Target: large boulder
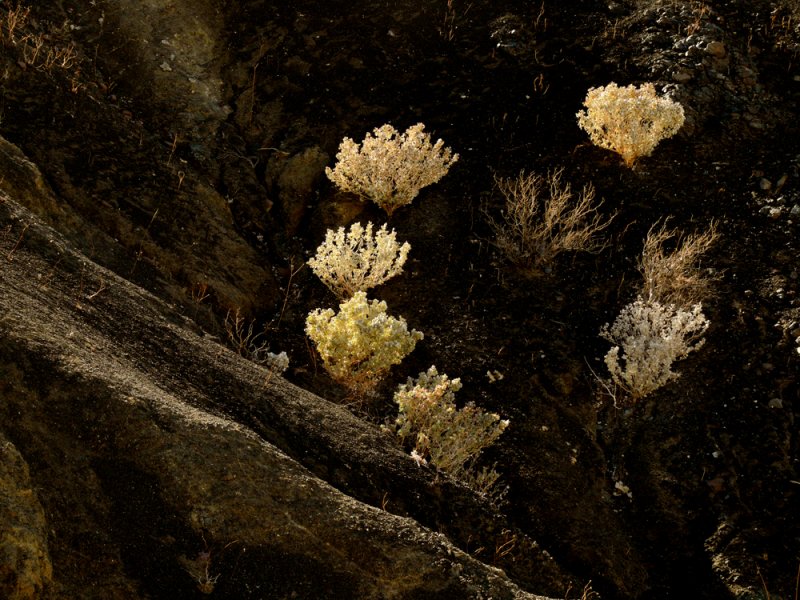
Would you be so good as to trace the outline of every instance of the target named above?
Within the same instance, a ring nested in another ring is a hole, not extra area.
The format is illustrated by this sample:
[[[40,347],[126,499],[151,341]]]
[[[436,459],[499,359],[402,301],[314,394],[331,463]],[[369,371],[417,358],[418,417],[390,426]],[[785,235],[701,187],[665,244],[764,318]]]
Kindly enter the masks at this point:
[[[4,519],[0,536],[4,558],[3,591],[7,597],[77,598],[190,597],[200,592],[228,598],[479,598],[536,598],[511,582],[502,571],[482,563],[406,515],[415,497],[424,505],[434,493],[433,481],[373,426],[226,350],[211,337],[194,334],[187,321],[154,296],[88,260],[31,213],[4,195],[0,204],[0,315],[0,431],[8,459],[2,473]],[[385,505],[372,507],[341,490],[372,476]],[[558,569],[540,552],[540,575],[561,583]],[[456,495],[469,521],[477,512]],[[312,471],[327,474],[334,487]]]

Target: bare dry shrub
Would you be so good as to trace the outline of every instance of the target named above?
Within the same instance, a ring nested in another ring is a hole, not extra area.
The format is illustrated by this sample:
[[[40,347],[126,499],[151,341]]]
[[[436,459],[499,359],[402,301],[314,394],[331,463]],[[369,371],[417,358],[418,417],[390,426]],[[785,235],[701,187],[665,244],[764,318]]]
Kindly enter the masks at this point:
[[[668,229],[666,222],[653,224],[647,235],[638,268],[643,278],[642,296],[647,300],[684,307],[689,307],[705,299],[711,295],[716,278],[701,269],[698,265],[699,260],[719,238],[715,223],[711,222],[707,231],[683,236],[675,229]],[[677,239],[677,246],[671,253],[667,249],[667,242],[673,238]]]
[[[506,199],[502,223],[489,216],[489,223],[496,236],[495,244],[507,257],[510,261],[524,268],[549,272],[556,257],[564,251],[598,252],[607,245],[597,235],[609,225],[613,216],[606,221],[598,212],[599,205],[594,204],[595,192],[593,186],[587,184],[575,200],[570,183],[562,183],[563,169],[556,169],[544,176],[522,172],[514,179],[495,178],[496,186]]]
[[[24,7],[17,2],[16,6],[9,5],[4,12],[0,12],[0,40],[3,44],[12,45],[16,44],[16,35],[26,25],[30,11],[30,7]]]
[[[281,374],[289,368],[289,359],[285,351],[278,354],[269,351],[269,344],[265,341],[266,331],[258,332],[254,330],[255,320],[247,321],[237,307],[233,313],[229,310],[226,314],[223,324],[231,347],[241,356],[257,364],[268,367],[271,371]]]
[[[0,9],[0,44],[9,48],[15,48],[23,63],[44,71],[49,72],[58,69],[69,71],[76,70],[78,62],[78,55],[74,44],[58,45],[56,41],[58,35],[31,32],[29,26],[30,8],[23,6],[19,3],[13,5],[9,4],[8,8]]]

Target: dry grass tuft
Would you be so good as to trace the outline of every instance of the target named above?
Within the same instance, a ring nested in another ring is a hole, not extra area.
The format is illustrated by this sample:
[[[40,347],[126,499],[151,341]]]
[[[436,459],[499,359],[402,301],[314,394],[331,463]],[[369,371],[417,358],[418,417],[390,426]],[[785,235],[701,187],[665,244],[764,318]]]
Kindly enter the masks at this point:
[[[719,238],[714,221],[705,232],[681,236],[678,230],[668,229],[666,222],[654,224],[648,232],[639,264],[639,269],[644,281],[642,291],[642,295],[646,300],[683,307],[689,307],[709,297],[712,293],[716,277],[702,270],[698,265],[700,259]],[[667,241],[677,239],[677,246],[671,253],[667,249]]]
[[[613,216],[606,221],[598,212],[599,205],[594,204],[595,192],[591,185],[585,186],[576,199],[569,183],[562,183],[563,169],[555,169],[545,177],[537,174],[527,174],[523,171],[514,179],[496,178],[496,186],[505,198],[505,208],[502,223],[489,217],[489,224],[496,234],[495,244],[515,265],[534,271],[549,272],[556,257],[566,251],[598,252],[607,245],[597,235],[609,225]]]

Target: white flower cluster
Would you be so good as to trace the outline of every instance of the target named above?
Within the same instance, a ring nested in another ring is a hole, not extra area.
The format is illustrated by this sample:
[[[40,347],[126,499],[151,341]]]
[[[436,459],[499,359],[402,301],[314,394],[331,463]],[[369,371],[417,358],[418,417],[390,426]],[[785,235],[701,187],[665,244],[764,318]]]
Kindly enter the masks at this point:
[[[626,306],[611,326],[606,324],[600,332],[601,336],[615,345],[605,356],[605,362],[615,383],[629,394],[635,400],[646,396],[678,376],[671,368],[673,362],[684,358],[691,352],[700,348],[704,342],[701,338],[710,324],[703,314],[701,304],[696,304],[687,311],[671,305],[663,305],[656,301],[646,301],[639,296],[636,301]],[[621,357],[624,362],[620,364]]]
[[[587,132],[595,145],[614,151],[621,155],[627,166],[631,167],[638,157],[649,156],[660,141],[676,134],[684,122],[684,112],[681,104],[665,97],[657,97],[653,83],[646,83],[639,87],[634,86],[620,87],[613,82],[604,87],[590,88],[584,103],[586,109],[577,113],[579,126]]]
[[[406,261],[410,246],[406,241],[402,246],[397,243],[395,230],[388,232],[385,224],[373,234],[373,226],[370,221],[365,228],[359,223],[354,223],[348,232],[341,226],[337,231],[327,230],[325,241],[317,248],[315,257],[308,261],[312,270],[329,289],[340,298],[348,298],[358,291],[364,291],[380,284],[400,273]]]
[[[399,364],[405,356],[413,350],[417,342],[425,336],[416,330],[408,331],[405,320],[401,317],[395,318],[386,314],[387,303],[375,300],[369,301],[364,291],[359,291],[350,299],[340,305],[338,314],[331,309],[317,309],[309,313],[306,320],[306,333],[315,344],[327,371],[333,378],[357,393],[364,393],[374,388],[392,365]]]
[[[432,145],[430,135],[424,132],[424,124],[418,123],[401,134],[389,124],[376,128],[372,134],[368,132],[361,145],[346,136],[341,143],[336,157],[337,161],[334,169],[326,168],[326,175],[340,189],[374,201],[390,215],[398,208],[411,203],[423,187],[438,182],[460,157],[445,146],[441,139]]]
[[[454,393],[462,388],[459,378],[451,380],[444,374],[439,374],[433,365],[427,372],[421,372],[416,380],[409,378],[408,383],[399,386],[394,398],[399,407],[399,415],[396,422],[398,436],[403,439],[411,438],[414,444],[412,455],[427,460],[438,468],[461,480],[481,493],[485,493],[495,483],[499,476],[495,470],[485,468],[479,471],[474,468],[476,459],[483,449],[492,444],[509,425],[509,421],[500,419],[499,415],[485,412],[471,403],[460,409],[456,407]]]

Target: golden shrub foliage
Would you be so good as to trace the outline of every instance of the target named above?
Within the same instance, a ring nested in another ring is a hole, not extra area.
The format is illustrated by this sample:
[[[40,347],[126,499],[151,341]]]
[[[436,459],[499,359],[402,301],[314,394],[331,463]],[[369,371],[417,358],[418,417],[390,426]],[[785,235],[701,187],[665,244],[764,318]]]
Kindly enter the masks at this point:
[[[432,145],[430,135],[424,132],[424,124],[418,123],[401,134],[391,125],[386,124],[367,134],[362,143],[358,144],[346,136],[341,143],[336,157],[337,162],[334,168],[326,168],[326,175],[340,189],[374,201],[390,215],[398,208],[411,203],[422,188],[439,181],[460,157],[445,146],[441,139]]]
[[[386,314],[387,303],[375,300],[369,301],[364,291],[359,291],[350,299],[340,305],[338,314],[331,309],[317,309],[309,313],[306,320],[306,333],[315,344],[325,367],[332,378],[359,394],[367,393],[375,387],[393,365],[398,364],[415,348],[416,343],[424,337],[422,333],[414,330],[408,331],[406,321],[401,317],[395,318]]]
[[[416,458],[426,460],[481,493],[486,493],[500,476],[494,469],[485,468],[477,470],[474,463],[482,450],[492,444],[507,428],[509,421],[500,419],[499,415],[486,412],[470,403],[458,410],[453,394],[462,387],[459,379],[450,380],[445,374],[439,374],[433,365],[427,372],[420,373],[417,379],[409,378],[408,383],[399,386],[394,398],[399,407],[399,415],[396,422],[398,436],[404,440],[409,439],[414,446],[412,455]]]
[[[637,158],[650,155],[660,141],[676,134],[684,122],[684,112],[681,104],[668,98],[657,96],[652,83],[645,83],[638,87],[631,85],[622,88],[612,82],[606,86],[597,88],[590,88],[584,103],[586,110],[582,110],[577,113],[579,126],[586,131],[595,145],[614,151],[621,155],[626,165],[631,167]]]

